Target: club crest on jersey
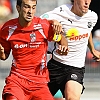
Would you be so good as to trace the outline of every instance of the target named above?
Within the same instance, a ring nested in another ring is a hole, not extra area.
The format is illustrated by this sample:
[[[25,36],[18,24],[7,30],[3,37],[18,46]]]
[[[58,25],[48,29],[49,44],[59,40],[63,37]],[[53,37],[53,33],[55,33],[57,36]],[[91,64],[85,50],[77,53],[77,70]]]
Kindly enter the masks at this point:
[[[88,28],[90,28],[92,27],[92,22],[88,22],[88,26],[87,24]]]
[[[30,36],[31,41],[30,39],[31,43],[32,42],[36,41],[36,34],[35,33],[31,33]]]

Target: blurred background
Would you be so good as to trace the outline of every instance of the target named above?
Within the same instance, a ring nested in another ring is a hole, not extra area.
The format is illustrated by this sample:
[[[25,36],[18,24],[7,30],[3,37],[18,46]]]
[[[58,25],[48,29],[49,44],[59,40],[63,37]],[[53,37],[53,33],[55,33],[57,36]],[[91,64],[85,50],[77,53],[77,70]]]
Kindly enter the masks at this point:
[[[100,100],[100,63],[98,62],[94,62],[92,58],[92,56],[89,50],[87,48],[86,65],[86,71],[84,81],[85,88],[86,88],[83,94],[82,95],[81,100]],[[18,15],[16,9],[16,0],[0,0],[0,29],[4,23],[8,20],[12,18],[14,18],[18,17]],[[98,16],[98,21],[92,32],[93,34],[93,41],[96,49],[100,51],[100,0],[92,0],[90,7],[90,9],[96,12]],[[56,7],[62,4],[70,3],[70,0],[49,0],[51,1],[45,0],[36,0],[38,1],[37,8],[36,16],[39,16],[44,13],[48,11],[52,10]],[[6,61],[1,61],[0,59],[0,98],[1,100],[2,90],[5,83],[5,79],[8,74],[11,67],[12,57],[10,54],[9,60],[8,58]]]

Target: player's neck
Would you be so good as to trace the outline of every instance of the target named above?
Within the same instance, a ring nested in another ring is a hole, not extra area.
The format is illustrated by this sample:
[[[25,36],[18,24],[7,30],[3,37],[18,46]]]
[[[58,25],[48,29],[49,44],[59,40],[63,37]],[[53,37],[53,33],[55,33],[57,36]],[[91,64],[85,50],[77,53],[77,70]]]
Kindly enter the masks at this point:
[[[76,7],[72,6],[71,11],[76,15],[80,17],[81,17],[85,14],[83,13]]]
[[[30,22],[23,20],[20,18],[19,19],[19,23],[21,27],[26,27],[30,26],[31,22],[30,20]]]

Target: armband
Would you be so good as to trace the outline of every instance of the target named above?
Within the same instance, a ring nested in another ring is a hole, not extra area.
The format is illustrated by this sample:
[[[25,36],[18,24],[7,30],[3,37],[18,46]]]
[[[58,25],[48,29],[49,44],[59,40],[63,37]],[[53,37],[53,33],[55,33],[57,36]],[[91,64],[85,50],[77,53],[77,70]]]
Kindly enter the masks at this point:
[[[62,37],[61,34],[56,34],[55,32],[53,39],[54,41],[59,42],[60,41]]]

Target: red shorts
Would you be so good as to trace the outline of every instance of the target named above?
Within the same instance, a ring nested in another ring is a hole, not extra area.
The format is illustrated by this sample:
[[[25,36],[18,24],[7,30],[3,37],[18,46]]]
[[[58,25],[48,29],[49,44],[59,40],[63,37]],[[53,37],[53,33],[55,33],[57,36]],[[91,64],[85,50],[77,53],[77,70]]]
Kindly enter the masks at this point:
[[[4,87],[2,96],[3,100],[4,100],[4,96],[6,95],[3,95],[7,93],[8,94],[12,94],[14,96],[19,100],[54,100],[54,99],[49,90],[47,83],[39,83],[31,82],[27,80],[14,75],[13,73],[11,76],[7,77],[6,81],[6,85]]]

